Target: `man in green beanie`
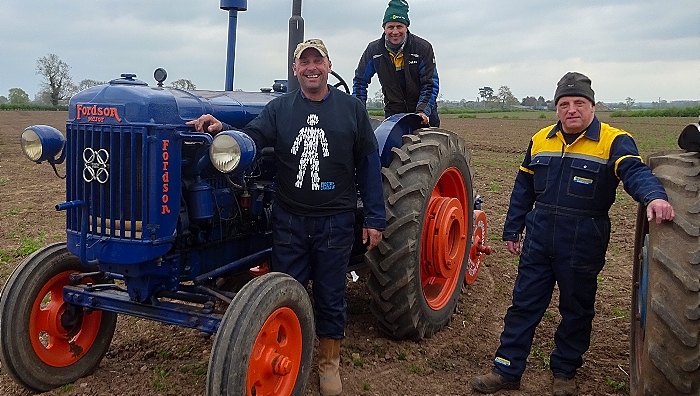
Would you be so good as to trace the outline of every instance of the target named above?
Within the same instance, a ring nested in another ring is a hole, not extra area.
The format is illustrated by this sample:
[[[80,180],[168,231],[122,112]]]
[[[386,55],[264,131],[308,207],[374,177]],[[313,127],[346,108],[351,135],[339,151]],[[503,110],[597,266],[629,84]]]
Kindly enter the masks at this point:
[[[408,15],[409,4],[404,0],[390,0],[383,19],[384,32],[381,38],[369,43],[360,60],[353,81],[353,95],[366,103],[369,83],[376,73],[383,90],[385,117],[400,113],[415,113],[422,117],[422,124],[438,127],[440,123],[437,110],[437,100],[439,89],[439,82],[432,45],[426,40],[410,33],[408,29],[410,22]]]

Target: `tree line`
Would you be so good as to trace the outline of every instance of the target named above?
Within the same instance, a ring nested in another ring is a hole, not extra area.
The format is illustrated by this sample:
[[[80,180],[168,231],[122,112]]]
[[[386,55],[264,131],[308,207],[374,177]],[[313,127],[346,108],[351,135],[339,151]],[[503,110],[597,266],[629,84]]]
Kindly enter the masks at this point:
[[[35,96],[34,100],[30,100],[29,95],[22,88],[10,88],[7,96],[0,95],[0,105],[25,106],[32,105],[57,107],[66,105],[71,97],[76,93],[94,86],[105,84],[108,82],[91,79],[83,79],[77,84],[74,83],[70,72],[70,66],[56,55],[51,53],[36,60],[36,74],[41,76],[40,90]],[[179,79],[171,83],[168,87],[190,90],[196,89],[195,84],[188,79]]]

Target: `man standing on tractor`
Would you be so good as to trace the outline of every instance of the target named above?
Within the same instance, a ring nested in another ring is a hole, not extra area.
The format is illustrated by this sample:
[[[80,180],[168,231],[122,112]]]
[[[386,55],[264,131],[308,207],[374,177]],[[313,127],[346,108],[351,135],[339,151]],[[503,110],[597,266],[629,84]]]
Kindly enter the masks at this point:
[[[410,33],[408,29],[410,22],[408,15],[408,3],[404,0],[390,0],[383,19],[383,37],[369,43],[360,60],[353,81],[353,95],[366,103],[369,85],[373,76],[377,74],[382,88],[385,117],[400,113],[417,113],[422,119],[422,124],[439,127],[440,123],[437,110],[437,100],[439,89],[439,82],[434,53],[432,46],[428,41]]]
[[[597,275],[603,268],[610,235],[610,220],[608,212],[615,199],[618,185],[622,180],[624,188],[635,200],[644,204],[649,222],[655,219],[657,224],[674,219],[674,211],[662,186],[639,155],[633,138],[626,132],[599,121],[595,115],[594,92],[589,78],[577,72],[568,72],[558,82],[554,98],[559,123],[543,128],[533,136],[515,181],[503,233],[509,253],[520,256],[518,272],[513,291],[512,304],[508,309],[491,373],[475,377],[472,381],[473,388],[479,392],[492,393],[502,389],[519,389],[536,328],[550,302],[555,284],[559,287],[559,311],[562,318],[554,337],[556,347],[550,357],[550,367],[554,375],[553,394],[557,396],[577,396],[575,375],[583,363],[582,357],[589,347],[597,285]],[[523,229],[527,230],[523,242],[522,238]]]
[[[304,286],[312,279],[316,329],[319,340],[318,362],[321,395],[341,395],[342,385],[339,373],[340,347],[347,319],[345,295],[346,271],[354,241],[354,227],[358,188],[364,207],[363,242],[368,243],[368,251],[381,241],[386,219],[377,142],[366,111],[359,101],[327,84],[331,66],[326,47],[320,39],[309,39],[299,44],[294,53],[293,71],[300,84],[300,90],[288,93],[269,102],[258,116],[243,129],[254,141],[257,148],[274,147],[278,178],[278,186],[272,211],[273,239],[271,270],[289,274]],[[208,114],[189,122],[197,130],[214,134],[231,128]]]

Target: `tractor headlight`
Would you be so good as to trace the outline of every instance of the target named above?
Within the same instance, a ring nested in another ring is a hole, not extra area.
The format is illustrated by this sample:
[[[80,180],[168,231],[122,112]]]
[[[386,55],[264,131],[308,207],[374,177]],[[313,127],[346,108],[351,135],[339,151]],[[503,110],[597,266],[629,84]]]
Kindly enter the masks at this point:
[[[29,127],[24,130],[21,136],[21,145],[24,155],[33,162],[40,163],[44,161],[48,161],[52,163],[57,163],[56,157],[60,154],[64,147],[66,141],[63,135],[56,129],[50,126],[44,125],[35,125]]]
[[[211,161],[215,168],[223,173],[230,173],[236,171],[241,171],[247,169],[254,160],[256,152],[256,148],[252,139],[247,135],[239,131],[230,130],[219,133],[213,140],[209,152]]]

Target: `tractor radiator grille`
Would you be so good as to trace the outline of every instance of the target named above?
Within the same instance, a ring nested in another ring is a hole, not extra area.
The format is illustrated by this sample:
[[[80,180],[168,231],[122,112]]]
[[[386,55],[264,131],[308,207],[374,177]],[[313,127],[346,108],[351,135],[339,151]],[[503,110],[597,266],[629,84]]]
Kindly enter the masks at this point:
[[[104,125],[100,124],[67,124],[67,201],[79,200],[86,202],[89,216],[87,233],[92,235],[125,239],[141,239],[143,223],[146,219],[146,199],[147,189],[143,183],[147,179],[144,164],[148,164],[146,144],[146,127]],[[74,209],[67,212],[67,230],[82,232],[81,209]]]

